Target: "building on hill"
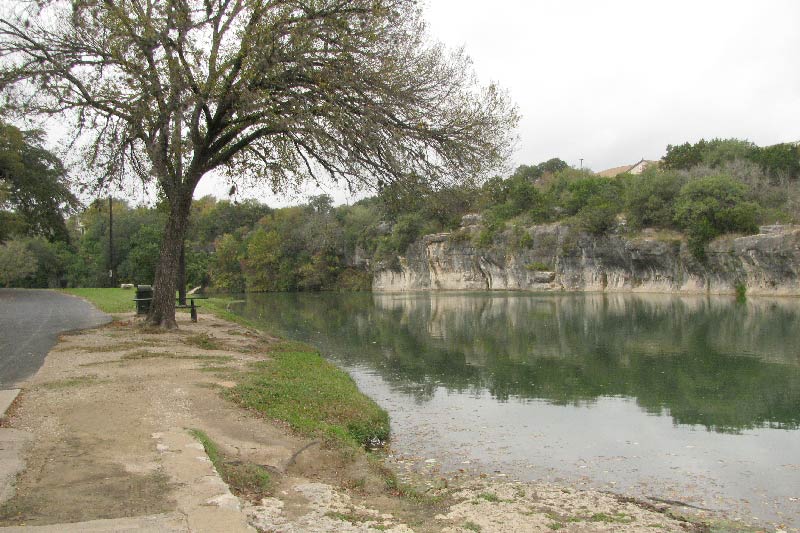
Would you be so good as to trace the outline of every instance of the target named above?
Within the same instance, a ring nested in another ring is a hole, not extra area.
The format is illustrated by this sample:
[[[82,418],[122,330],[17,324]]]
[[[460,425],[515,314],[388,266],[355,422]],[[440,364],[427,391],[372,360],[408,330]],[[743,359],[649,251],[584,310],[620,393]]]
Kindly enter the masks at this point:
[[[623,173],[640,174],[647,168],[654,165],[658,165],[660,161],[640,159],[640,161],[634,164],[611,168],[595,173],[599,176],[606,177],[614,177]]]

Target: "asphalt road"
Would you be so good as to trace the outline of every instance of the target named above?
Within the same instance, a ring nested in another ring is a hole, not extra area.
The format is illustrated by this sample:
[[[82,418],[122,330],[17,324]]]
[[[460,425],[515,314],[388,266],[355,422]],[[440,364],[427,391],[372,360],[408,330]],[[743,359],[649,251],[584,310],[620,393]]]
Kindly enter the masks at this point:
[[[48,290],[0,289],[0,389],[12,388],[16,383],[33,375],[41,366],[47,353],[56,343],[59,335],[65,331],[89,328],[109,322],[111,318],[79,298]]]

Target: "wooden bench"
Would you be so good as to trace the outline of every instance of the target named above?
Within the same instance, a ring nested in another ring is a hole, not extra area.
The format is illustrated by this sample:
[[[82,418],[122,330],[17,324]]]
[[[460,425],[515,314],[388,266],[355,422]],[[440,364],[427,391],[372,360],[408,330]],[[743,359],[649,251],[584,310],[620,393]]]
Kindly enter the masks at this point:
[[[177,304],[175,309],[190,309],[190,313],[191,321],[197,323],[197,310],[200,306],[195,304],[195,300],[206,299],[205,297],[193,296],[187,296],[186,299],[190,302],[188,305],[184,304]],[[175,299],[179,301],[179,297]]]

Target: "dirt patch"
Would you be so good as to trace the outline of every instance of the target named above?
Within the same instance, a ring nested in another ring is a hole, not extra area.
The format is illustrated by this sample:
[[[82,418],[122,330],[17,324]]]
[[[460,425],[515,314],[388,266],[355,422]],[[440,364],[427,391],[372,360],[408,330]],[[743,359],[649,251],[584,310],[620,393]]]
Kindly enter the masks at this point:
[[[63,336],[37,375],[27,382],[7,425],[33,433],[33,443],[26,454],[27,467],[16,481],[17,494],[0,509],[0,525],[36,525],[158,515],[186,516],[185,509],[224,508],[263,531],[432,531],[683,531],[696,527],[653,509],[595,492],[565,492],[557,488],[528,484],[500,484],[483,480],[454,481],[429,488],[430,479],[416,487],[401,484],[379,455],[369,455],[358,449],[327,448],[321,439],[298,437],[286,425],[242,409],[225,399],[225,391],[235,386],[242,370],[267,357],[273,339],[206,314],[196,324],[181,320],[179,332],[141,331],[130,316],[99,329]],[[215,477],[207,475],[211,465],[199,440],[199,435],[213,444],[232,476],[268,476],[270,482],[254,485],[243,478],[241,500],[225,490],[207,501],[191,501],[200,483],[215,495]],[[184,529],[196,529],[191,518],[178,520]]]

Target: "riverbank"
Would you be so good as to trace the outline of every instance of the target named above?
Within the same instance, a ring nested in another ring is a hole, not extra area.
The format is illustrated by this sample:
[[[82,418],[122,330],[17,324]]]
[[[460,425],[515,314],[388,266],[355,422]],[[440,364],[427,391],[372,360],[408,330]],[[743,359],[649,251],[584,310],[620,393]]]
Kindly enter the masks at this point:
[[[310,367],[295,367],[285,354],[307,362],[320,357],[304,346],[286,342],[205,313],[196,325],[179,315],[180,331],[150,332],[139,328],[131,314],[118,314],[110,326],[63,337],[33,379],[27,381],[6,425],[32,433],[32,443],[25,456],[26,468],[17,480],[15,496],[2,506],[2,525],[26,527],[73,523],[72,530],[105,530],[131,523],[148,530],[267,531],[599,531],[704,530],[702,526],[668,516],[666,503],[659,509],[605,493],[534,484],[451,478],[426,479],[406,486],[385,465],[382,454],[367,454],[354,443],[381,439],[382,416],[366,402],[350,410],[346,406],[366,399],[356,397],[345,381],[328,379],[336,370],[316,362]],[[314,385],[300,397],[294,387],[280,387],[299,377]],[[326,397],[318,406],[310,402],[315,390]],[[260,386],[268,396],[247,396]]]

